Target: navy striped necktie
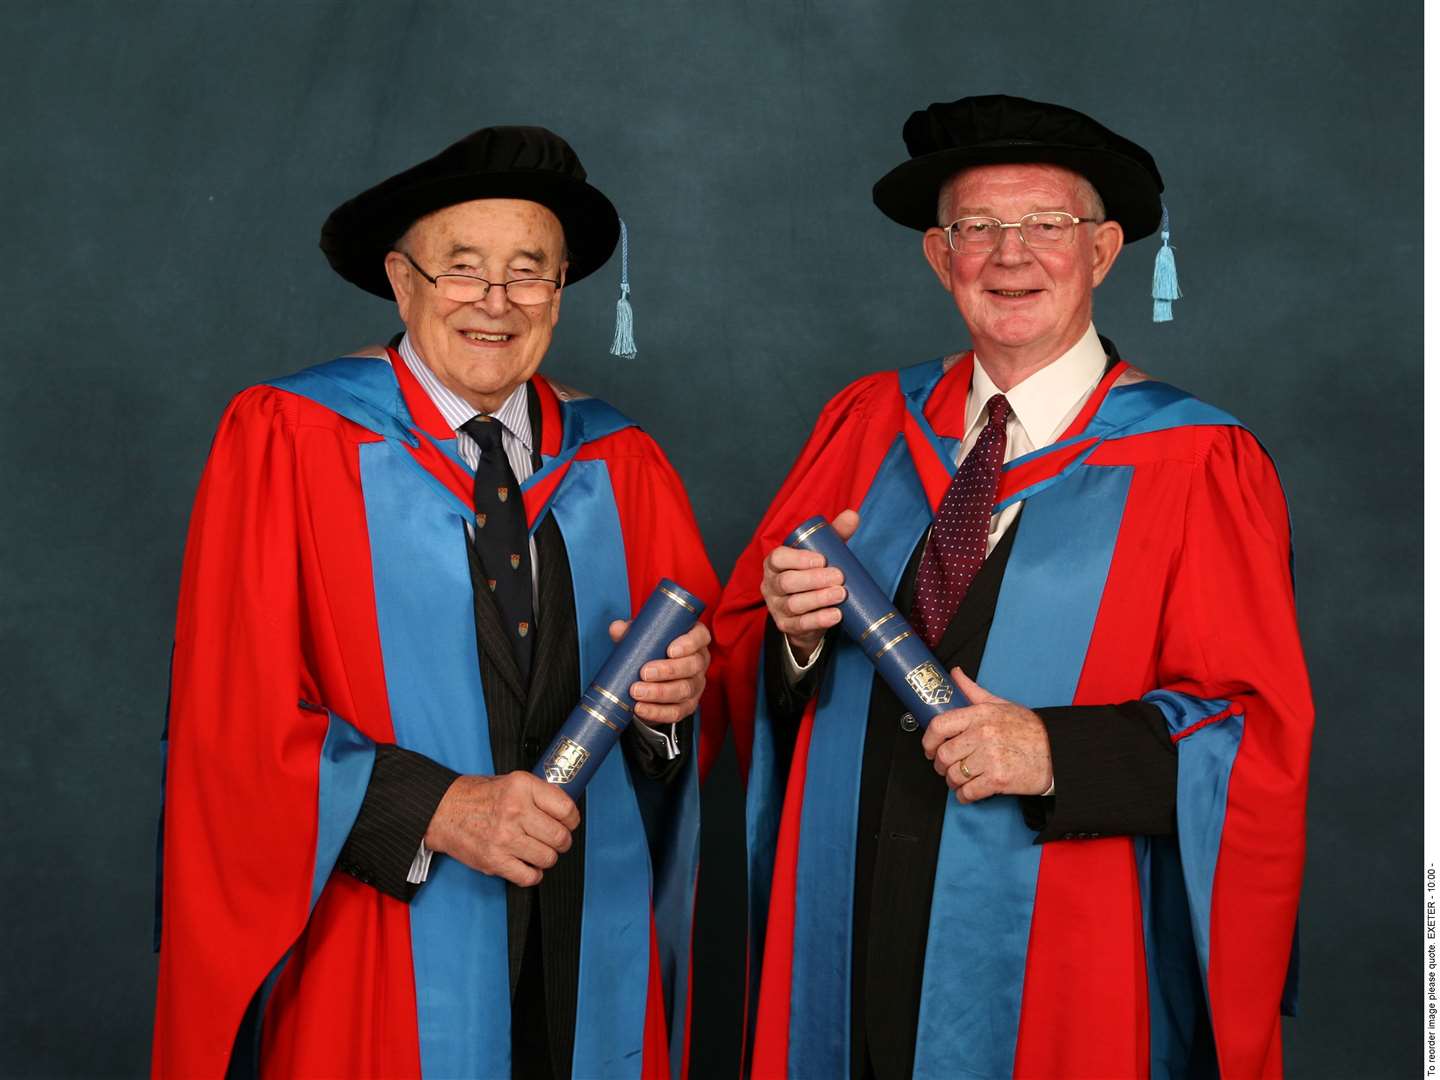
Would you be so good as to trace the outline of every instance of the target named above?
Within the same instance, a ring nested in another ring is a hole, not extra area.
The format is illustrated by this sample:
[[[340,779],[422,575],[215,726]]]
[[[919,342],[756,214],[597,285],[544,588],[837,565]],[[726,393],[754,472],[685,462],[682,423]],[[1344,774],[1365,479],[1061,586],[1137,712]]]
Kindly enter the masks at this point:
[[[481,450],[474,477],[474,498],[476,519],[473,542],[523,678],[528,681],[532,651],[534,619],[528,528],[520,486],[502,446],[503,424],[489,416],[478,415],[461,426]]]

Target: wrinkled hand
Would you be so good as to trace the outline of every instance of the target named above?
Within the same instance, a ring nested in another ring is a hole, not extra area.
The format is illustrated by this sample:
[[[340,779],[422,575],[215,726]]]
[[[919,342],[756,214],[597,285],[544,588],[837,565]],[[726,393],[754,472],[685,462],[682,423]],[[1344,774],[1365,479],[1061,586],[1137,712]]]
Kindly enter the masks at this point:
[[[961,802],[970,803],[996,794],[1037,795],[1049,790],[1053,777],[1050,748],[1044,724],[1034,711],[984,691],[957,666],[950,672],[957,686],[971,703],[968,707],[947,711],[931,721],[923,737],[924,752]]]
[[[502,776],[464,775],[455,780],[442,798],[423,839],[428,848],[447,854],[478,871],[505,879],[523,887],[539,884],[544,870],[554,866],[560,854],[568,850],[580,818],[575,802],[560,789],[527,772],[516,771]]]
[[[781,546],[772,550],[764,561],[761,589],[770,616],[780,631],[786,635],[795,658],[803,665],[817,648],[827,629],[841,622],[841,612],[837,605],[845,598],[844,577],[841,570],[827,566],[824,556],[801,549]],[[855,510],[845,510],[834,518],[832,526],[842,539],[848,541],[858,526],[860,518]]]
[[[710,631],[701,623],[697,623],[693,628],[671,642],[667,648],[667,659],[650,661],[640,671],[641,680],[630,685],[629,692],[636,702],[634,713],[636,717],[650,724],[673,724],[694,713],[706,684],[706,673],[710,660],[708,646],[711,640]],[[619,642],[629,628],[630,622],[618,620],[608,626],[612,641]]]

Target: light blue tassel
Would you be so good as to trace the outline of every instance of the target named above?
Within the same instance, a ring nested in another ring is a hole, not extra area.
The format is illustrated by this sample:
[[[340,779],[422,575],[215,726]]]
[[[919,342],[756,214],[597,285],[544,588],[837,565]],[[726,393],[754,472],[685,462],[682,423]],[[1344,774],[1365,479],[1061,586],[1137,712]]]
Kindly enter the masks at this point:
[[[1173,320],[1172,301],[1183,297],[1179,287],[1174,252],[1169,243],[1169,226],[1168,209],[1162,204],[1162,218],[1161,229],[1162,245],[1156,256],[1152,286],[1153,322],[1166,322]]]
[[[636,359],[637,353],[633,332],[633,311],[628,298],[630,290],[628,270],[628,230],[622,218],[620,222],[621,234],[622,260],[621,291],[616,307],[616,322],[614,335],[610,351],[612,355],[628,359]]]

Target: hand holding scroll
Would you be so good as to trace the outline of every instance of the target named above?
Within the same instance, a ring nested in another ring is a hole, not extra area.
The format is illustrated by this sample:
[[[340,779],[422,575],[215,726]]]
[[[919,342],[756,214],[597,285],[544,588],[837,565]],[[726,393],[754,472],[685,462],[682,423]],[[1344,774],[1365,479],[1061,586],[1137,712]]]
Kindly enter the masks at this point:
[[[693,712],[703,684],[703,669],[708,660],[709,633],[697,625],[705,603],[675,582],[662,577],[629,626],[617,619],[608,626],[616,645],[532,771],[576,799],[634,716],[646,719],[646,711],[671,723]]]
[[[571,848],[572,833],[581,820],[575,802],[561,790],[525,772],[514,772],[500,776],[468,775],[458,777],[446,791],[423,838],[428,849],[449,855],[475,870],[527,887],[540,883],[544,870],[554,866],[560,854]]]
[[[837,568],[828,566],[824,557],[816,552],[781,545],[771,551],[764,561],[761,591],[771,617],[780,631],[786,635],[795,658],[803,664],[818,646],[826,631],[841,622],[842,616],[838,604],[845,599],[844,576]],[[860,518],[855,510],[846,510],[835,517],[832,527],[842,540],[849,540],[858,526]]]
[[[711,636],[704,624],[698,623],[690,630],[671,641],[666,651],[666,658],[646,663],[640,673],[640,680],[632,684],[629,693],[636,702],[634,713],[637,718],[650,724],[673,724],[694,713],[697,708],[706,683]],[[629,621],[616,620],[609,625],[610,638],[617,643],[623,638],[630,625]]]
[[[951,668],[952,679],[971,704],[966,707],[947,711],[932,719],[923,736],[923,750],[960,801],[968,804],[997,794],[1038,795],[1049,789],[1053,776],[1048,736],[1042,720],[1032,710],[989,693],[968,677],[959,667]]]

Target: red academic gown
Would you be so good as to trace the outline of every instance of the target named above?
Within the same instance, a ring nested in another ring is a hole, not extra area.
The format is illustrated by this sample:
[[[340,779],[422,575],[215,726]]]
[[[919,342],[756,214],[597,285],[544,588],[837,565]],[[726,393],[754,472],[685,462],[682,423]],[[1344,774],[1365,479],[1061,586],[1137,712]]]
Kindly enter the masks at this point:
[[[491,772],[463,528],[473,517],[470,474],[454,452],[453,434],[405,367],[392,356],[344,358],[238,395],[223,417],[201,483],[189,531],[178,612],[169,719],[163,842],[163,918],[153,1062],[156,1077],[222,1076],[233,1054],[257,1053],[266,1077],[506,1075],[509,1070],[509,996],[504,883],[440,857],[411,905],[402,903],[332,868],[364,794],[376,743],[407,745],[461,772]],[[688,1004],[688,941],[698,805],[693,768],[668,788],[668,865],[652,867],[644,820],[621,753],[607,757],[587,791],[587,857],[575,1057],[576,1075],[665,1076],[680,1070],[683,1038],[668,1046],[667,1025],[682,1026]],[[542,467],[522,488],[531,525],[553,513],[567,544],[575,587],[582,679],[589,680],[609,652],[608,621],[631,616],[663,575],[711,602],[718,589],[678,476],[651,439],[604,403],[563,393],[536,377],[543,415]],[[254,1048],[234,1046],[248,1007],[259,1012]]]
[[[989,691],[1032,707],[1150,701],[1164,713],[1178,752],[1177,835],[1066,840],[1037,846],[1013,796],[965,806],[950,798],[938,857],[916,1045],[915,1076],[1131,1077],[1200,1075],[1215,1068],[1226,1077],[1281,1076],[1280,1017],[1292,956],[1304,844],[1304,812],[1313,708],[1296,626],[1286,505],[1272,462],[1238,421],[1120,363],[1109,371],[1070,429],[1054,444],[1007,465],[996,509],[1024,498],[1025,512],[1009,559],[978,680]],[[849,1076],[848,987],[855,815],[871,671],[859,649],[841,640],[798,732],[788,770],[776,759],[761,670],[766,612],[759,592],[762,558],[805,518],[859,507],[862,525],[850,545],[882,586],[892,590],[953,474],[974,357],[968,355],[859,379],[831,400],[732,575],[716,615],[711,702],[730,719],[747,781],[747,825],[751,864],[752,978],[758,968],[753,1075]]]

